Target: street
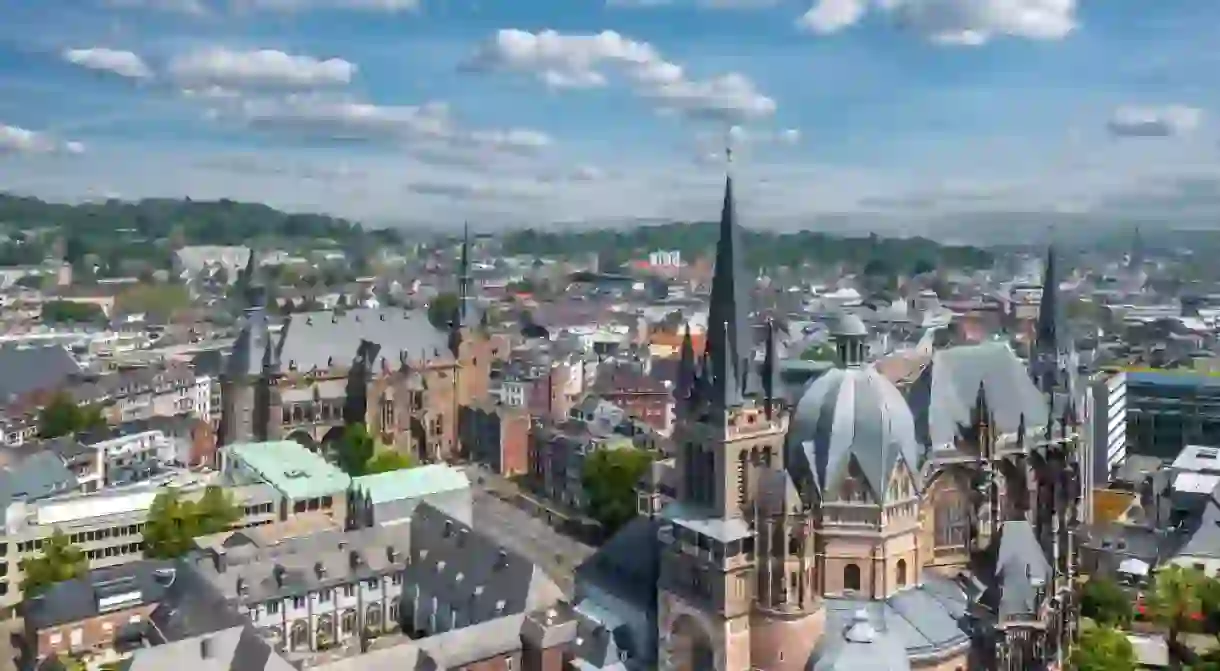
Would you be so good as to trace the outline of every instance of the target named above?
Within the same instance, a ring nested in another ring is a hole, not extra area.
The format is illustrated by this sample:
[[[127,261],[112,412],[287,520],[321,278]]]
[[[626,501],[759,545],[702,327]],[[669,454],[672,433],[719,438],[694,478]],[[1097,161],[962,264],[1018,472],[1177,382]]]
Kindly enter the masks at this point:
[[[547,573],[567,595],[571,596],[574,588],[573,575],[574,568],[594,553],[594,549],[556,531],[543,521],[532,516],[487,490],[485,486],[472,483],[473,513],[473,525],[476,530],[486,534],[504,547],[533,561]]]

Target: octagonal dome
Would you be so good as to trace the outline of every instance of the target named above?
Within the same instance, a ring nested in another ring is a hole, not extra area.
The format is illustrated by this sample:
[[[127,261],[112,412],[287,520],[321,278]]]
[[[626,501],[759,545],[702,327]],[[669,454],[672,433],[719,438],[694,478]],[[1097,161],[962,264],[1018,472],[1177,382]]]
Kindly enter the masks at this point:
[[[844,498],[843,486],[853,472],[868,485],[875,503],[887,503],[889,481],[898,466],[904,464],[918,485],[919,456],[922,451],[916,437],[914,420],[908,404],[896,387],[872,366],[854,368],[839,368],[830,370],[808,387],[796,405],[786,440],[786,461],[797,484],[812,482],[820,499]]]

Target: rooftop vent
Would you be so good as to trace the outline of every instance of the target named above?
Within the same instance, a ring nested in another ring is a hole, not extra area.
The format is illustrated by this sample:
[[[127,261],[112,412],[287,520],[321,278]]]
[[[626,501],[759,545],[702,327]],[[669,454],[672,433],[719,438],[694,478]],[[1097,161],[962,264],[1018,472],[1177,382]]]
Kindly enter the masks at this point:
[[[314,563],[314,568],[315,573],[320,579],[326,577],[327,573],[326,566],[320,561]]]
[[[297,479],[307,477],[307,474],[303,470],[297,469],[291,469],[284,472],[284,476],[290,479]]]
[[[1220,459],[1220,449],[1212,448],[1196,448],[1196,458],[1215,460]]]
[[[284,580],[286,571],[284,567],[279,565],[273,567],[272,573],[278,587],[282,588],[284,585]]]
[[[390,545],[386,547],[386,556],[388,561],[392,563],[398,561],[399,555],[394,546]]]
[[[200,658],[206,660],[211,659],[213,655],[212,640],[208,635],[200,639]]]

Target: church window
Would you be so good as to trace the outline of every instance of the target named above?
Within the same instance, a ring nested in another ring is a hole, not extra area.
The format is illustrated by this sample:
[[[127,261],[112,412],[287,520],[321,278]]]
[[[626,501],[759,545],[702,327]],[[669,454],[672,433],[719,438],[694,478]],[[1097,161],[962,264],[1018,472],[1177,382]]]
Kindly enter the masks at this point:
[[[900,587],[905,587],[907,583],[907,565],[905,559],[899,559],[896,564],[896,584]]]
[[[935,545],[939,547],[952,546],[965,546],[969,531],[969,515],[966,502],[958,491],[950,490],[938,493],[934,500],[934,523]]]
[[[859,566],[853,563],[845,565],[843,572],[843,589],[846,591],[859,591],[861,588],[861,574]]]
[[[738,484],[738,502],[741,507],[745,507],[749,499],[749,471],[747,463],[748,459],[748,452],[742,451],[738,456],[737,470]]]

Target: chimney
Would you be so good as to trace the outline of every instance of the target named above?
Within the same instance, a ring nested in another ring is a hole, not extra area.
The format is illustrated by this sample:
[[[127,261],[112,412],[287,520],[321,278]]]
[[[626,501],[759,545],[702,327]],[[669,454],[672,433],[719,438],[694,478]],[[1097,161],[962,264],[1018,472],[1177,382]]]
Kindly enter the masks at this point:
[[[216,551],[214,554],[214,560],[215,568],[218,573],[225,573],[227,566],[227,562],[225,554],[223,551]]]
[[[319,579],[325,578],[327,573],[326,567],[322,561],[316,561],[314,567],[315,573]]]
[[[206,636],[200,639],[200,658],[204,660],[208,660],[212,658],[213,653],[212,648],[212,640],[210,636]]]
[[[273,576],[275,580],[278,587],[282,588],[284,584],[285,570],[283,566],[277,565],[273,568]]]

